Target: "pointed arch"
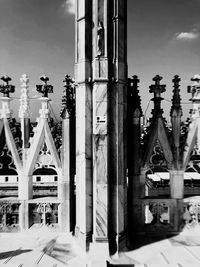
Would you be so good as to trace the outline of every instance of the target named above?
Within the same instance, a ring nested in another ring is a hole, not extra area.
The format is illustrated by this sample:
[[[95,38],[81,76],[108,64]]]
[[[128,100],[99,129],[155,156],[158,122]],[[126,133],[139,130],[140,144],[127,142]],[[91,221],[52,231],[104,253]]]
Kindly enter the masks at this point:
[[[158,118],[151,127],[152,127],[151,134],[150,132],[150,137],[148,140],[148,144],[146,147],[146,148],[143,161],[143,166],[147,165],[149,161],[153,151],[153,149],[156,143],[156,140],[158,140],[163,150],[163,153],[168,166],[170,167],[172,163],[173,159],[173,157],[170,146],[167,136],[164,124],[162,118]]]
[[[158,140],[159,140],[163,150],[164,155],[168,165],[169,166],[171,165],[173,161],[173,157],[171,149],[167,136],[164,124],[162,119],[159,119],[158,124]]]
[[[196,122],[193,122],[191,125],[190,129],[191,129],[188,134],[186,142],[185,149],[183,156],[183,165],[185,169],[189,161],[192,150],[194,148],[197,137],[197,133],[198,129]]]
[[[53,138],[51,134],[50,128],[46,120],[45,125],[45,138],[47,146],[50,150],[52,156],[56,167],[56,169],[60,170],[61,168],[61,162],[59,158],[55,144]]]
[[[8,148],[11,152],[13,159],[15,165],[18,173],[19,175],[22,171],[22,163],[17,150],[13,136],[10,128],[9,125],[7,118],[4,118],[3,121],[4,129],[5,133],[5,137],[6,143],[8,147]]]
[[[33,138],[33,141],[30,148],[29,149],[29,156],[25,172],[26,170],[27,175],[32,175],[37,159],[38,156],[41,148],[44,143],[45,142],[50,151],[56,167],[58,174],[60,174],[62,173],[61,168],[61,164],[54,142],[48,123],[46,120],[40,120],[36,128],[35,134]]]

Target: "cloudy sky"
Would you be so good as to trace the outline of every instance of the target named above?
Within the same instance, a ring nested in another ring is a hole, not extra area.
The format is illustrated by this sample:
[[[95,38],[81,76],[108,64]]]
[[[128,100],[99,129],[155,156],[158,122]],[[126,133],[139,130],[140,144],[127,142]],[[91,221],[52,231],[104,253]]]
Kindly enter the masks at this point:
[[[65,74],[70,74],[73,76],[74,52],[74,7],[73,0],[0,0],[0,75],[7,74],[13,78],[13,84],[17,86],[15,96],[19,96],[20,86],[19,77],[24,73],[28,74],[30,81],[31,96],[37,95],[34,88],[36,83],[40,83],[39,78],[42,74],[48,75],[51,82],[54,86],[53,106],[57,115],[58,110],[55,104],[60,103],[61,99],[62,81]],[[167,92],[163,95],[167,100],[171,100],[172,94],[172,87],[171,80],[176,73],[182,77],[181,86],[183,103],[187,103],[190,96],[187,93],[187,87],[190,83],[190,78],[195,74],[200,72],[200,0],[128,0],[128,54],[129,76],[137,74],[141,80],[140,93],[142,97],[142,103],[144,112],[150,98],[148,86],[152,83],[152,78],[157,74],[163,75],[163,83],[167,85]],[[163,102],[165,110],[169,110],[170,103],[166,101]],[[14,99],[13,104],[18,107],[18,100]],[[184,110],[188,111],[189,105],[184,104]],[[35,100],[32,102],[32,106],[36,107]]]

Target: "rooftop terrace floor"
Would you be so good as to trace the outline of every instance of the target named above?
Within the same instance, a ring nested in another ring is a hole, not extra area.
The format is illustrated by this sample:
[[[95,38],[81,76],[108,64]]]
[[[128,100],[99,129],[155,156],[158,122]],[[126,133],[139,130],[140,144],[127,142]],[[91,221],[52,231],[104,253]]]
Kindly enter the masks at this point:
[[[110,264],[107,266],[154,267],[200,267],[200,226],[187,230],[176,236],[159,241],[150,243],[134,250],[121,252],[110,259],[107,252],[107,245],[101,243],[99,244],[92,244],[91,247],[90,252],[87,254],[80,248],[74,238],[70,235],[65,234],[50,230],[46,227],[37,228],[33,228],[26,232],[20,233],[0,233],[0,266],[10,267],[25,266],[29,267],[33,266],[56,267],[63,267],[67,266],[72,267],[106,267],[106,261],[109,260]]]

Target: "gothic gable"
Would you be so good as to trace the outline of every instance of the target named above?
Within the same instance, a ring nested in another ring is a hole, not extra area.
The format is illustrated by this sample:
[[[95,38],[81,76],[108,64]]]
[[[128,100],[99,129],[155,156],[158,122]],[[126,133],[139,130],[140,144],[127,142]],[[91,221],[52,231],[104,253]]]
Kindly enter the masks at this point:
[[[197,142],[198,136],[198,124],[197,126],[196,121],[193,121],[190,126],[185,146],[185,149],[183,155],[183,164],[185,168],[187,166],[189,161],[190,161],[191,154],[194,149]]]
[[[170,165],[171,166],[173,159],[171,150],[167,136],[167,135],[165,127],[163,120],[163,118],[159,118],[150,126],[150,130],[147,138],[145,143],[144,144],[145,149],[144,154],[143,162],[143,166],[148,165],[150,161],[152,154],[153,153],[157,143],[159,143],[161,148],[162,148],[163,154],[163,156],[169,169]]]
[[[45,155],[47,156],[48,158],[50,153],[51,155],[53,163],[54,161],[55,167],[58,171],[61,170],[61,164],[57,151],[48,123],[46,120],[40,120],[38,124],[35,129],[35,133],[32,139],[28,154],[28,161],[26,167],[26,172],[30,175],[32,174],[36,164],[39,156],[41,155],[42,148],[45,143],[49,153]]]

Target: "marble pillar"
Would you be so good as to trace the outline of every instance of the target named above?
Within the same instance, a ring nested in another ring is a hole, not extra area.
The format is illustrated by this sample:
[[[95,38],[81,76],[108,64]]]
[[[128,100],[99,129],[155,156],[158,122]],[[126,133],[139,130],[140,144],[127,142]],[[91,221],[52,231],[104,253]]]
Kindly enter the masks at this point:
[[[140,178],[140,169],[141,165],[140,158],[140,133],[141,135],[140,124],[141,124],[140,119],[141,114],[137,108],[134,113],[132,112],[131,111],[132,107],[131,106],[132,102],[129,102],[129,104],[128,111],[131,113],[127,115],[129,119],[128,122],[128,234],[129,239],[128,237],[130,243],[134,242],[133,236],[136,234],[136,227],[138,214],[138,203],[141,197],[141,191]]]
[[[62,154],[62,175],[60,180],[62,180],[58,182],[58,188],[59,186],[58,193],[58,197],[60,201],[59,210],[59,217],[60,221],[59,224],[61,228],[62,231],[70,232],[70,117],[68,113],[66,112],[67,113],[65,117],[62,122],[62,131],[63,135]]]
[[[110,93],[110,100],[109,117],[108,140],[108,183],[109,187],[108,200],[108,233],[110,253],[111,255],[119,251],[121,247],[122,241],[124,241],[125,233],[126,229],[127,203],[126,195],[127,187],[126,181],[127,177],[126,150],[126,128],[124,116],[125,112],[125,105],[126,101],[123,96],[126,89],[122,84],[116,84],[112,89]]]
[[[141,168],[140,181],[140,198],[145,198],[145,187],[146,173],[148,169],[147,166],[145,166]]]
[[[182,170],[170,170],[170,194],[172,199],[183,199],[184,197],[184,171]]]
[[[32,183],[32,176],[30,175],[25,175],[21,174],[20,176],[19,174],[18,189],[18,199],[20,200],[19,213],[19,221],[20,229],[22,230],[26,230],[30,227],[29,222],[29,206],[28,201],[30,198],[31,200],[33,196]]]
[[[95,240],[107,240],[107,209],[108,201],[107,197],[108,193],[107,172],[107,119],[107,86],[106,82],[97,82],[96,80],[93,89],[93,156],[94,154],[93,161],[93,199],[94,207],[93,205],[94,227],[94,231],[93,236]]]
[[[92,98],[93,106],[93,239],[96,241],[107,241],[107,237],[108,215],[107,217],[108,209],[108,169],[108,149],[107,145],[108,139],[107,133],[108,121],[108,86],[109,82],[107,45],[108,45],[107,39],[108,29],[108,5],[107,0],[95,0],[93,3],[93,21],[94,23],[92,40],[93,44],[92,74],[93,90]]]
[[[112,74],[112,80],[109,86],[108,99],[108,188],[108,234],[110,254],[112,255],[120,251],[124,243],[123,243],[127,227],[127,54],[126,39],[127,41],[126,33],[127,27],[126,22],[127,18],[126,13],[127,5],[126,1],[116,0],[109,3],[109,13],[108,18],[112,17],[112,21],[109,22],[109,28],[110,32],[108,34],[109,42],[112,42],[113,46],[109,46],[108,56],[112,56],[112,65],[109,70]]]
[[[76,90],[76,154],[76,236],[81,240],[82,245],[87,246],[92,237],[92,215],[93,211],[92,200],[92,192],[93,194],[92,183],[92,136],[91,132],[92,124],[92,119],[91,90],[90,86],[86,85],[80,85]]]
[[[28,200],[22,200],[20,201],[19,210],[19,223],[20,229],[21,231],[26,230],[31,226],[29,223],[29,205],[27,201]]]
[[[25,230],[29,228],[29,207],[28,200],[33,198],[33,189],[32,176],[30,175],[26,175],[24,171],[26,167],[27,159],[28,161],[27,154],[29,146],[30,124],[30,110],[29,87],[29,79],[27,75],[23,74],[21,78],[20,77],[21,87],[20,105],[19,110],[19,116],[21,124],[22,142],[22,158],[23,170],[22,174],[19,175],[18,190],[18,198],[20,199],[21,203],[20,207],[19,208],[19,217],[20,229]]]
[[[76,92],[76,224],[75,233],[82,246],[87,249],[90,241],[92,240],[93,224],[93,194],[92,167],[93,163],[92,158],[92,84],[91,86],[92,68],[91,64],[92,58],[92,30],[93,26],[92,19],[92,0],[76,0],[76,8],[75,23],[76,31],[75,54],[75,82],[77,83]]]
[[[76,231],[78,236],[82,236],[85,241],[93,236],[93,240],[109,240],[111,254],[119,251],[120,245],[120,241],[124,235],[126,228],[127,207],[126,194],[127,185],[126,181],[127,171],[126,135],[127,83],[127,58],[126,35],[127,28],[126,21],[126,1],[122,0],[76,0],[76,39],[75,52],[76,56],[75,73],[75,80],[77,84],[76,91],[76,208]]]
[[[70,152],[76,148],[71,146],[75,145],[71,137],[71,134],[73,126],[71,122],[72,118],[66,110],[66,114],[63,119],[62,124],[63,142],[62,147],[62,175],[60,176],[60,180],[58,184],[59,188],[58,193],[58,197],[60,201],[59,210],[59,223],[61,227],[62,231],[69,232],[73,231],[74,221],[74,213],[75,209],[74,202],[74,173],[72,169],[72,162],[74,159],[72,153]]]

